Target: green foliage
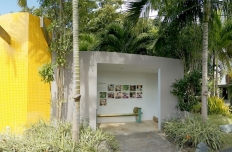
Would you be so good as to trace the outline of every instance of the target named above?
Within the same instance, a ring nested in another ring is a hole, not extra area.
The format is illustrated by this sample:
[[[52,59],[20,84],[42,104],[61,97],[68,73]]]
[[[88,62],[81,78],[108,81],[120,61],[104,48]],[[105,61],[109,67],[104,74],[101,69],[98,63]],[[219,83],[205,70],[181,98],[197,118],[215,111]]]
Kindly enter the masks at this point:
[[[220,98],[213,96],[214,97],[209,97],[208,100],[208,114],[210,115],[217,114],[221,114],[226,116],[230,116],[230,107],[225,104],[222,98]],[[196,103],[198,104],[193,105],[193,107],[191,111],[195,113],[200,113],[201,111],[201,102]]]
[[[213,123],[217,125],[221,125],[232,124],[232,115],[231,114],[227,115],[223,116],[225,115],[218,114],[214,114],[212,115],[208,115],[209,120]]]
[[[154,41],[156,37],[156,35],[155,31],[152,26],[150,26],[151,22],[147,21],[142,25],[146,25],[146,28],[144,27],[140,29],[142,30],[138,30],[138,28],[133,28],[133,27],[131,22],[126,22],[123,24],[117,23],[113,23],[111,24],[107,27],[105,32],[101,33],[100,37],[100,41],[97,47],[95,48],[100,51],[115,52],[130,53],[135,54],[152,55],[154,54],[152,50],[152,46]]]
[[[121,0],[98,0],[98,5],[97,9],[93,10],[94,15],[93,16],[93,17],[89,19],[87,23],[83,25],[79,25],[83,27],[81,32],[102,33],[100,32],[103,32],[108,25],[115,22],[116,21],[122,21],[125,15],[117,10],[120,9],[121,5],[124,2]],[[80,13],[80,17],[81,19],[81,15]],[[85,14],[82,15],[85,16]]]
[[[40,8],[33,11],[34,14],[40,16],[50,19],[52,21],[50,25],[48,27],[49,32],[52,33],[52,41],[49,46],[51,51],[56,53],[55,54],[55,61],[54,65],[57,65],[57,67],[64,67],[66,64],[66,59],[67,55],[71,52],[72,48],[72,1],[70,0],[65,1],[49,0],[41,0],[37,1],[40,3]]]
[[[82,151],[84,152],[91,151],[96,151],[96,146],[98,146],[101,141],[107,141],[112,150],[117,150],[118,148],[118,144],[114,136],[111,135],[102,130],[100,130],[94,131],[89,127],[82,130],[81,129],[80,136],[80,141],[79,146],[81,149],[86,148]]]
[[[193,117],[188,117],[184,119],[174,119],[167,121],[166,120],[163,124],[163,129],[166,135],[182,148],[185,146],[196,147],[198,143],[202,142],[206,143],[209,147],[216,150],[220,149],[223,145],[223,135],[220,131],[217,125],[216,125],[209,120],[205,122],[203,122],[202,118],[199,116],[195,116]]]
[[[191,111],[194,113],[200,113],[201,111],[201,106],[202,106],[201,102],[196,103],[198,104],[193,105],[193,107]]]
[[[79,50],[82,51],[93,51],[98,43],[97,37],[93,34],[83,33],[79,35],[79,39],[80,41],[79,46]]]
[[[19,6],[24,8],[27,7],[27,0],[17,0],[17,2]]]
[[[101,130],[93,130],[89,128],[82,128],[80,131],[80,142],[76,144],[76,143],[72,142],[72,137],[71,133],[72,125],[69,123],[65,123],[59,122],[55,125],[56,124],[50,124],[40,120],[39,122],[30,125],[26,131],[22,135],[6,134],[0,134],[0,150],[9,151],[15,151],[46,152],[44,151],[51,152],[56,152],[60,151],[67,152],[75,151],[80,152],[84,152],[97,151],[97,147],[101,141],[107,141],[111,149],[115,150],[118,148],[118,144],[115,138],[111,135]]]
[[[208,114],[221,114],[225,115],[230,114],[229,107],[230,106],[225,105],[224,100],[222,98],[214,97],[209,97],[208,100]]]
[[[159,34],[160,36],[155,44],[155,52],[156,56],[175,58],[181,59],[183,62],[184,66],[184,70],[187,72],[194,70],[199,70],[202,68],[199,66],[201,62],[201,52],[198,50],[202,50],[202,33],[201,26],[192,24],[188,24],[184,27],[180,29],[178,28],[179,24],[175,23],[176,24],[171,24],[167,29],[162,27],[159,30]]]
[[[54,75],[53,69],[53,65],[50,63],[46,64],[45,64],[41,66],[38,70],[39,71],[39,75],[41,76],[43,82],[45,83],[49,83],[53,81],[54,81],[53,73]]]
[[[177,97],[178,101],[178,103],[177,108],[181,110],[182,111],[190,111],[192,110],[194,105],[198,103],[200,101],[201,91],[201,73],[197,71],[194,71],[184,76],[184,78],[179,80],[175,80],[177,81],[171,85],[173,86],[170,86],[174,89],[171,92],[173,95]]]

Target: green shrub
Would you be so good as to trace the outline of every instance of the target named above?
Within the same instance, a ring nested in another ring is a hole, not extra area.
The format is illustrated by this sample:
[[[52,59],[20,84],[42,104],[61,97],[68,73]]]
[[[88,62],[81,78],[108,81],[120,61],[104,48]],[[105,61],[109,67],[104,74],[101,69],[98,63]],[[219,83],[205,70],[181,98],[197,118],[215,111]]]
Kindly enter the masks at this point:
[[[175,80],[177,81],[171,85],[173,86],[170,86],[174,89],[171,92],[173,95],[177,97],[178,103],[177,108],[181,110],[182,111],[191,111],[194,105],[198,103],[200,101],[201,91],[201,73],[197,71],[192,71],[192,72],[184,76],[184,78],[179,80]]]
[[[0,151],[21,151],[40,152],[44,151],[49,152],[59,152],[57,151],[70,152],[74,151],[77,152],[86,152],[97,151],[97,147],[102,141],[106,141],[113,150],[118,149],[118,144],[115,138],[111,135],[101,130],[93,130],[89,127],[80,129],[80,140],[78,144],[72,142],[71,127],[72,129],[71,123],[59,123],[55,125],[53,124],[46,123],[43,121],[39,121],[39,122],[31,125],[22,135],[6,134],[0,134]]]
[[[221,148],[223,143],[223,135],[220,131],[217,125],[213,124],[209,119],[207,122],[203,122],[202,118],[199,116],[195,116],[193,117],[188,117],[185,119],[174,119],[167,121],[166,120],[163,124],[163,129],[166,135],[171,138],[174,142],[175,143],[182,148],[185,146],[196,147],[198,143],[203,142],[207,144],[210,148],[217,150]]]
[[[198,104],[193,105],[192,112],[195,113],[200,113],[201,111],[201,106],[202,106],[201,102],[196,103]]]
[[[220,114],[225,115],[230,114],[229,106],[225,105],[225,104],[222,98],[214,97],[209,97],[208,100],[208,114]]]

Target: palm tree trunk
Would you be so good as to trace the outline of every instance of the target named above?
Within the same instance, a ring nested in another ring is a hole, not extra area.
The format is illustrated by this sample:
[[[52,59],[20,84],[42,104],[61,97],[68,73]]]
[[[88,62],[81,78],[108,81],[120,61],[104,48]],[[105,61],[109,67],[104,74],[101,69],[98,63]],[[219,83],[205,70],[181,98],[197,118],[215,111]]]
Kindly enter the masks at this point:
[[[218,53],[216,56],[216,71],[215,84],[215,96],[219,97],[218,96]]]
[[[202,60],[202,112],[202,117],[205,122],[207,119],[207,106],[208,88],[208,64],[207,66],[208,62],[208,26],[209,18],[210,8],[209,1],[207,0],[206,1],[204,5],[204,15],[203,32],[203,43]]]
[[[79,55],[78,36],[78,0],[72,0],[73,14],[73,89],[74,103],[75,107],[73,111],[73,122],[72,135],[72,139],[74,142],[78,142],[79,141],[79,137],[80,119],[80,74],[79,59]]]
[[[211,96],[215,96],[215,91],[216,93],[215,86],[216,79],[215,76],[216,73],[215,70],[216,72],[215,67],[215,50],[213,50],[213,82],[212,80],[213,84],[213,90],[211,94]]]

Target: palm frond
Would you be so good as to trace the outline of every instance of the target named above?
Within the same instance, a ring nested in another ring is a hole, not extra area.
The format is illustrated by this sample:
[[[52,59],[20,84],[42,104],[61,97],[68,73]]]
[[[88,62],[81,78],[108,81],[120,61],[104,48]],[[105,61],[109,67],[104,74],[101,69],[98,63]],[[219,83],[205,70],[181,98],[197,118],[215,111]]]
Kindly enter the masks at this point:
[[[136,23],[137,23],[140,16],[143,11],[144,13],[144,9],[146,13],[143,15],[149,16],[150,8],[151,10],[150,4],[150,0],[135,0],[137,1],[129,2],[129,3],[127,7],[127,12],[129,12],[129,14],[127,18],[132,21]]]
[[[146,54],[147,56],[148,49],[154,40],[155,36],[154,37],[155,33],[153,30],[150,34],[148,30],[152,30],[152,26],[148,25],[146,28],[142,28],[142,30],[134,29],[133,24],[129,20],[122,25],[119,23],[113,23],[108,26],[105,32],[100,35],[101,39],[99,44],[97,48],[98,48],[99,51],[120,52],[125,53],[142,54]]]
[[[79,48],[80,51],[93,51],[97,45],[98,43],[98,41],[95,35],[86,33],[81,33],[79,36],[80,41]]]
[[[18,0],[17,2],[20,7],[25,8],[27,7],[27,0]]]

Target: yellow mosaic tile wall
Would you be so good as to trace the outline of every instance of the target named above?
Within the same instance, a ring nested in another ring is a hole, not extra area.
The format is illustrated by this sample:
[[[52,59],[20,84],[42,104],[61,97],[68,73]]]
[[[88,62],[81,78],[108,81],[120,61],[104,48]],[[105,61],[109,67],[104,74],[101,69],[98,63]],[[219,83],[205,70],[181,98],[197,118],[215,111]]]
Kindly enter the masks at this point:
[[[29,39],[28,44],[29,42],[28,49],[28,74],[30,77],[28,80],[28,101],[27,108],[28,112],[27,114],[28,122],[33,122],[37,120],[35,118],[41,117],[40,118],[46,119],[50,118],[50,88],[49,84],[45,84],[41,81],[41,77],[38,74],[38,67],[39,67],[45,63],[49,63],[51,58],[47,43],[44,37],[40,27],[40,21],[39,17],[34,16],[30,14],[29,17]]]
[[[48,84],[44,84],[38,74],[38,67],[45,63],[50,62],[51,56],[48,50],[48,46],[43,36],[41,29],[40,30],[39,18],[31,15],[28,13],[24,13],[13,13],[0,16],[0,24],[11,37],[11,44],[6,43],[1,37],[0,40],[0,87],[0,131],[4,131],[6,128],[6,126],[10,126],[11,131],[16,132],[21,132],[24,126],[29,123],[35,121],[39,117],[48,120],[50,117],[50,88]]]

